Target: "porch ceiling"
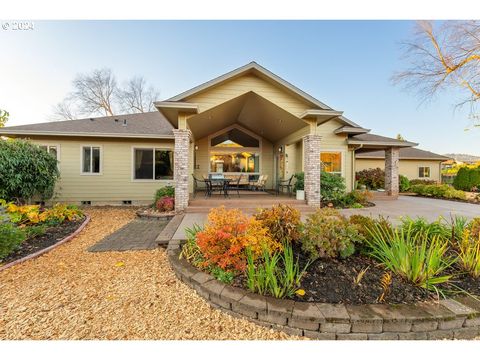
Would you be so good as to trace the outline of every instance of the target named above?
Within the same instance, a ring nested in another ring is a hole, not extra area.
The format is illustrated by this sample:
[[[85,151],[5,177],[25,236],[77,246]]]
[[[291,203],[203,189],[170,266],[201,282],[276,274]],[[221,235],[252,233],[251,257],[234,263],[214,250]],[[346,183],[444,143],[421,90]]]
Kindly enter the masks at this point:
[[[272,142],[276,142],[290,134],[307,126],[307,124],[302,120],[255,93],[256,92],[249,92],[245,94],[221,104],[202,113],[192,116],[188,120],[188,125],[195,138],[199,139],[234,124],[238,124]]]

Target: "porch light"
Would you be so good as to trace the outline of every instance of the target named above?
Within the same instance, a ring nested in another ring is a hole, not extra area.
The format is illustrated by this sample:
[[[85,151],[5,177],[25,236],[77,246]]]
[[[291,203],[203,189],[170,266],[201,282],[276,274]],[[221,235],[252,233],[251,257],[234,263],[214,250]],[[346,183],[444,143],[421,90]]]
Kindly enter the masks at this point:
[[[194,149],[195,149],[197,152],[199,148],[198,145],[195,145]]]
[[[278,152],[281,153],[283,152],[283,147],[281,146],[278,148]]]

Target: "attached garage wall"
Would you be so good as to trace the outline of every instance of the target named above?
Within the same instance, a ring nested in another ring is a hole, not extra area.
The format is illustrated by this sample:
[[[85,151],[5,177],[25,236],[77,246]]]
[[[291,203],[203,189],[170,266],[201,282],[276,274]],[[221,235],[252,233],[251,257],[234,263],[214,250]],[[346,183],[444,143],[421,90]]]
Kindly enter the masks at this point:
[[[418,168],[421,166],[429,166],[430,168],[431,174],[430,178],[425,178],[423,179],[434,180],[440,183],[441,179],[440,166],[440,161],[422,160],[399,160],[399,173],[405,176],[409,179],[418,179]],[[385,166],[384,159],[364,159],[356,158],[355,165],[356,171],[360,171],[366,169],[375,168],[379,168],[384,169]]]
[[[91,201],[93,205],[111,204],[120,205],[123,200],[131,200],[133,204],[147,204],[152,202],[155,191],[166,185],[173,185],[173,180],[133,180],[133,162],[132,147],[152,147],[170,149],[174,148],[174,140],[158,140],[126,139],[122,140],[103,138],[50,138],[40,138],[30,139],[35,143],[42,145],[55,145],[60,146],[59,168],[61,177],[56,186],[55,196],[52,201],[75,203],[83,201]],[[102,175],[81,175],[81,145],[102,146]]]

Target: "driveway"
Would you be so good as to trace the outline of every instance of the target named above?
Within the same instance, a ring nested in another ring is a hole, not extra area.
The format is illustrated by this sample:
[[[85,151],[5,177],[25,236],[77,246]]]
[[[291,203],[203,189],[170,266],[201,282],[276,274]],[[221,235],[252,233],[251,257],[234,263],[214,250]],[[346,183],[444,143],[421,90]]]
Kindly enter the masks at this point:
[[[376,217],[380,215],[387,217],[392,223],[398,223],[400,218],[404,216],[417,217],[423,217],[430,221],[434,221],[441,216],[448,220],[453,216],[463,216],[469,218],[480,217],[480,205],[452,201],[410,196],[401,196],[396,200],[379,200],[375,201],[376,207],[357,209],[349,209],[339,210],[344,214],[348,216],[353,214],[357,214]],[[185,239],[184,228],[191,227],[195,224],[202,224],[206,221],[208,213],[187,213],[184,218],[173,237],[175,239]],[[308,214],[302,214],[302,220],[304,220]]]

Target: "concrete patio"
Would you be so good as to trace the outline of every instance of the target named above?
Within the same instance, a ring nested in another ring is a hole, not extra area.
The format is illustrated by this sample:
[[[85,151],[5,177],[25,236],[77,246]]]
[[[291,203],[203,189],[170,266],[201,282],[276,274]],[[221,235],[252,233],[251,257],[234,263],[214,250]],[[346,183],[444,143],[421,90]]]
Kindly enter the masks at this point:
[[[387,218],[394,223],[398,223],[401,216],[419,217],[423,217],[430,221],[434,221],[441,216],[448,220],[453,216],[463,216],[469,218],[480,217],[480,206],[475,204],[471,204],[453,201],[426,198],[410,196],[399,196],[398,200],[374,200],[376,206],[367,208],[357,209],[344,209],[340,211],[347,216],[357,214],[376,217],[381,215]],[[207,220],[207,212],[195,213],[187,212],[172,239],[185,239],[185,228],[191,227],[195,224],[202,224]],[[302,219],[303,221],[310,212],[308,211],[302,211]]]

